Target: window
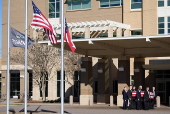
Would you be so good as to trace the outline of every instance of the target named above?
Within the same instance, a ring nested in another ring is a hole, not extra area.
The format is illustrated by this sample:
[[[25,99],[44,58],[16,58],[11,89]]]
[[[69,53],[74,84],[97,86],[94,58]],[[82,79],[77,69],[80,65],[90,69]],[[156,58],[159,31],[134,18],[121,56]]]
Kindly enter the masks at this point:
[[[85,9],[90,9],[91,7],[91,0],[68,0],[67,2],[68,6],[68,10],[72,10]]]
[[[167,1],[167,6],[170,6],[170,0]]]
[[[108,37],[108,33],[100,33],[99,38],[107,38]],[[113,32],[113,37],[117,37],[117,36],[116,32]]]
[[[118,93],[118,81],[117,80],[113,80],[113,93]]]
[[[164,17],[158,17],[158,34],[164,34],[165,33],[164,28],[165,28],[164,25],[164,21],[165,23]]]
[[[61,77],[61,71],[57,71],[57,97],[60,97],[60,89]],[[65,70],[64,72],[64,97],[65,95]]]
[[[156,73],[156,78],[170,78],[170,70],[157,70],[155,71]]]
[[[78,35],[74,35],[73,34],[72,39],[84,39],[85,35],[80,35],[82,34]]]
[[[121,6],[123,2],[122,1],[124,0],[100,0],[100,7],[108,7],[117,6]]]
[[[131,0],[131,9],[141,9],[142,7],[142,0]]]
[[[131,30],[131,36],[142,35],[142,30]]]
[[[29,73],[29,96],[32,96],[32,92],[33,84],[33,78],[32,73]]]
[[[10,95],[13,96],[18,96],[20,93],[20,72],[18,71],[10,71],[10,81],[11,79],[10,86]]]
[[[98,92],[98,81],[94,81],[94,94],[97,94]]]
[[[164,7],[164,0],[158,0],[158,7]]]
[[[168,17],[168,33],[170,33],[170,17]]]
[[[75,71],[74,74],[74,97],[79,97],[80,93],[80,82],[79,75],[79,71]]]
[[[61,0],[49,0],[49,18],[59,18],[59,12],[60,6],[60,2],[59,1]]]

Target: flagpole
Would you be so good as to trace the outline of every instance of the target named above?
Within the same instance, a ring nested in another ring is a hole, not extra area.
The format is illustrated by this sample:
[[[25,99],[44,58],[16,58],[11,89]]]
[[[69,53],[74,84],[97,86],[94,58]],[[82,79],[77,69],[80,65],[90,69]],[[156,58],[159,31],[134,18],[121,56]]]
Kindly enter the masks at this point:
[[[9,109],[10,95],[10,46],[9,48],[10,42],[10,0],[8,0],[8,42],[7,57],[7,70],[6,85],[6,114],[9,114]]]
[[[60,90],[61,104],[61,112],[59,113],[64,114],[64,89],[63,91],[64,87],[64,84],[63,86],[64,82],[63,78],[64,76],[64,0],[60,0],[60,7],[61,5],[60,10],[60,14],[61,28],[61,84],[60,88],[61,92]]]
[[[27,44],[28,40],[27,42],[28,36],[28,28],[27,30],[28,26],[28,18],[27,20],[28,16],[28,2],[29,1],[25,0],[25,70],[24,74],[25,72],[24,79],[24,97],[25,95],[24,100],[24,114],[27,114],[27,80],[28,82],[27,78],[28,80],[27,75],[27,53],[28,45]]]

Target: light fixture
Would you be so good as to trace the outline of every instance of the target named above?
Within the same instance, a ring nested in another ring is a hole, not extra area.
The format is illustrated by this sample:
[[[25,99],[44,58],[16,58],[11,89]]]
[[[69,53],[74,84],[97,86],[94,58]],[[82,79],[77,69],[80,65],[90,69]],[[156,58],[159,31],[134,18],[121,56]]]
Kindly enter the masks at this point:
[[[80,68],[81,72],[86,72],[86,68],[81,68],[81,70]]]
[[[124,67],[119,67],[118,70],[120,71],[124,71]]]
[[[134,68],[134,72],[140,72],[140,69],[136,68],[135,70]]]
[[[20,78],[24,78],[24,75],[20,75]]]
[[[98,73],[103,73],[103,69],[98,69]]]
[[[90,39],[88,42],[89,44],[93,44],[93,43]]]
[[[149,38],[146,38],[146,42],[151,42]]]

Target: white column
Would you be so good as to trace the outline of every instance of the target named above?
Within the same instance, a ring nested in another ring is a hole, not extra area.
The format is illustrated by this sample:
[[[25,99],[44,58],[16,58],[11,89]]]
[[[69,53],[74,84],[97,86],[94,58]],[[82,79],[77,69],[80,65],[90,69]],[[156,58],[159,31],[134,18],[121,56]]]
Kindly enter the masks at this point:
[[[108,37],[113,37],[113,26],[108,26]]]
[[[90,38],[90,29],[91,28],[87,27],[85,29],[85,38]]]

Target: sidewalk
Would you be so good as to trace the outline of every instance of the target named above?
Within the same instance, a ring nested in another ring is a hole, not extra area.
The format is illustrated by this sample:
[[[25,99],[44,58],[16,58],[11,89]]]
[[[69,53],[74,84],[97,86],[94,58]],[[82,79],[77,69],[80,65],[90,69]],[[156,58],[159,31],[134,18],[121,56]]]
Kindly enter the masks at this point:
[[[92,106],[81,106],[78,104],[73,104],[73,106],[71,106],[67,103],[64,104],[64,109],[65,113],[78,114],[170,114],[170,107],[164,106],[162,104],[160,108],[156,108],[153,110],[147,110],[149,111],[141,110],[124,110],[120,107],[118,107],[115,105],[111,107],[107,104],[95,104]],[[59,113],[60,111],[60,104],[58,103],[28,103],[28,112],[46,113]],[[24,112],[24,104],[22,103],[19,104],[14,102],[16,101],[11,99],[10,102],[10,103],[14,105],[10,105],[10,108],[12,108],[17,112]],[[0,106],[0,112],[6,112],[6,107],[4,102],[4,106]]]

